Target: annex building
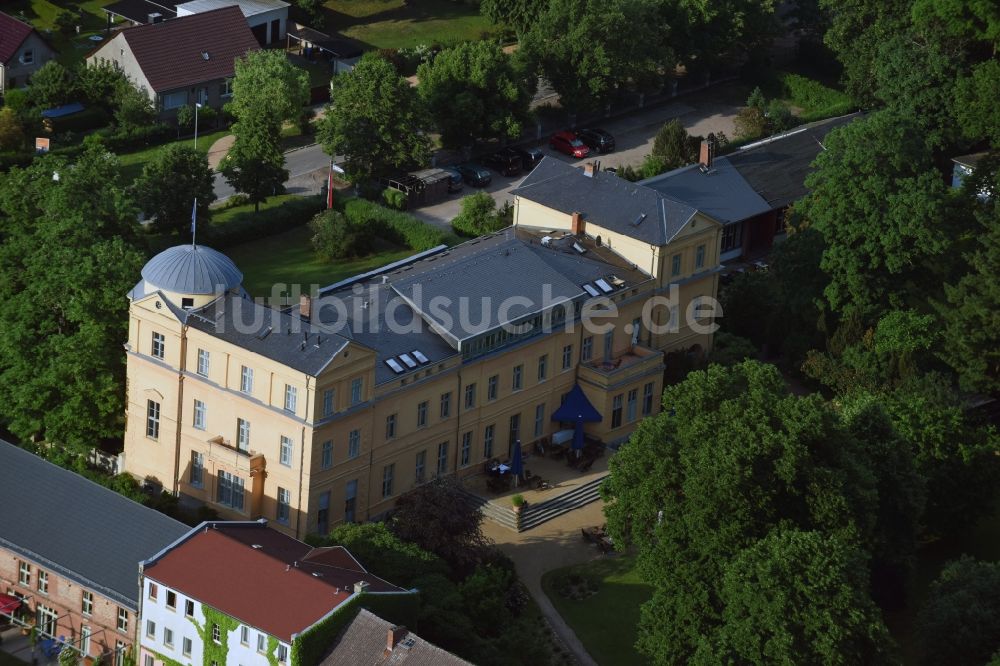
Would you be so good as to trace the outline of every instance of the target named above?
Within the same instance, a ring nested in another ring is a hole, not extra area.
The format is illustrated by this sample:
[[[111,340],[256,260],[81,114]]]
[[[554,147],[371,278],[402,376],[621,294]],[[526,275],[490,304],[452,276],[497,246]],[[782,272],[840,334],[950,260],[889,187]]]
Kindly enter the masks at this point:
[[[437,476],[480,474],[487,459],[507,457],[518,440],[526,447],[563,427],[551,418],[575,386],[603,418],[585,425],[588,436],[611,444],[626,440],[640,418],[659,412],[667,352],[697,354],[709,350],[713,341],[699,306],[717,294],[721,224],[708,215],[655,190],[588,168],[583,170],[545,158],[515,191],[514,227],[449,248],[442,247],[304,296],[297,307],[280,311],[252,301],[243,290],[241,272],[227,257],[205,246],[172,247],[150,260],[129,297],[128,390],[124,469],[133,475],[215,509],[227,520],[269,519],[271,526],[297,538],[386,513],[400,495]],[[650,309],[653,298],[669,299]]]

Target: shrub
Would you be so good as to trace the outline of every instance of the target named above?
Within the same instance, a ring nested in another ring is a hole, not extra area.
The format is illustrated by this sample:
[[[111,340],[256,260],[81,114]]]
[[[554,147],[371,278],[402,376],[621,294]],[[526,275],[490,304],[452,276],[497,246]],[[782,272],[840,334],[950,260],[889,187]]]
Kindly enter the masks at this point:
[[[406,194],[403,192],[394,188],[388,187],[383,190],[382,197],[388,207],[393,209],[401,211],[407,209],[408,200]]]
[[[323,209],[324,203],[320,196],[302,197],[289,195],[280,197],[271,197],[255,214],[251,203],[245,206],[225,209],[215,212],[205,233],[207,242],[219,249],[276,234],[307,223],[310,219]],[[199,238],[202,232],[199,228]]]
[[[510,225],[496,209],[496,202],[490,195],[481,191],[465,197],[461,200],[461,213],[452,220],[452,227],[457,234],[468,237],[476,237],[492,233]]]
[[[511,499],[512,505],[516,507],[520,507],[524,505],[526,501],[523,495],[519,494],[515,494]]]
[[[666,169],[674,169],[692,163],[698,159],[698,152],[701,138],[691,136],[679,121],[675,119],[663,125],[655,136],[652,151],[652,155],[660,159]]]
[[[19,114],[31,106],[30,98],[26,89],[9,89],[4,92],[3,98],[4,106],[12,109]]]
[[[66,10],[61,10],[56,16],[54,20],[54,24],[61,34],[68,36],[74,34],[79,21],[77,15],[70,11]]]
[[[317,254],[326,261],[365,256],[373,252],[375,235],[372,230],[356,222],[349,221],[343,213],[335,210],[328,210],[318,214],[308,223],[312,232],[311,243]]]
[[[648,179],[665,172],[667,168],[666,162],[659,156],[651,154],[645,157],[640,168],[641,175],[643,179]]]
[[[828,87],[816,81],[797,74],[784,74],[781,79],[786,94],[793,105],[803,109],[802,119],[809,121],[846,114],[854,108],[853,100],[847,94]]]
[[[616,174],[619,177],[631,182],[636,182],[642,179],[642,174],[630,165],[623,165],[617,169]]]
[[[186,131],[192,129],[194,125],[194,107],[190,105],[184,105],[178,109],[176,120],[178,127]]]
[[[26,139],[23,126],[15,111],[9,108],[0,108],[0,150],[7,151],[17,151],[25,147]]]
[[[361,199],[356,198],[345,201],[343,211],[349,222],[363,225],[372,228],[373,232],[391,241],[408,247],[417,251],[425,251],[442,244],[448,244],[451,238],[443,232],[406,213],[391,210],[375,203]]]
[[[709,363],[716,363],[722,365],[733,365],[748,359],[756,358],[758,351],[755,345],[748,339],[722,331],[718,331],[715,336],[712,350],[708,357]]]

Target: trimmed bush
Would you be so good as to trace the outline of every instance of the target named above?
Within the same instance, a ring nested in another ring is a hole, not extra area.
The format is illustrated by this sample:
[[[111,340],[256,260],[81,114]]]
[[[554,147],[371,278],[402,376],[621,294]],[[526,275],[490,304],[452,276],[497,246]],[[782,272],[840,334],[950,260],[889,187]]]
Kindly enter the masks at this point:
[[[373,251],[376,234],[361,224],[348,221],[344,214],[335,210],[327,210],[316,215],[308,224],[312,232],[311,243],[317,254],[326,261],[365,256]]]
[[[199,239],[204,232],[205,242],[218,249],[280,233],[305,224],[324,208],[324,202],[320,196],[301,197],[293,195],[275,196],[261,204],[259,212],[255,213],[252,204],[215,211],[210,223],[203,232],[199,227]]]
[[[458,235],[468,237],[476,237],[497,231],[511,224],[505,218],[507,212],[505,208],[503,212],[497,211],[495,200],[487,193],[481,191],[465,197],[461,200],[461,213],[452,220],[452,227]]]
[[[392,210],[367,200],[354,198],[346,201],[343,206],[344,214],[350,223],[359,224],[395,243],[409,247],[417,251],[424,251],[442,244],[449,244],[454,240],[449,235],[408,214]]]
[[[403,192],[394,188],[388,187],[382,191],[382,198],[388,207],[398,211],[406,210],[408,202],[406,194]]]
[[[784,74],[782,78],[782,84],[792,104],[803,109],[801,119],[805,121],[817,120],[847,114],[855,108],[853,100],[847,94],[828,87],[812,79],[795,74]]]

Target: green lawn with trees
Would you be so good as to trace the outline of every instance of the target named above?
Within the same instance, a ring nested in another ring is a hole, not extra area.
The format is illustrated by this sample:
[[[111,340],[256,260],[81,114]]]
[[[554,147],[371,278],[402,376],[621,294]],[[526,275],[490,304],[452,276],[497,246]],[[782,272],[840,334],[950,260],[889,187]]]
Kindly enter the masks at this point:
[[[123,153],[119,157],[123,172],[122,176],[125,181],[130,183],[140,176],[146,165],[152,163],[171,146],[188,146],[194,148],[193,136],[185,138],[131,152]],[[230,134],[230,129],[199,133],[197,150],[199,154],[207,157],[210,148],[215,141]]]
[[[470,40],[478,40],[494,32],[496,28],[489,20],[481,15],[474,4],[449,0],[423,0],[407,2],[403,0],[326,0],[324,6],[328,10],[326,24],[335,26],[344,35],[378,49],[402,48],[435,44],[451,45]]]
[[[643,581],[636,570],[634,557],[619,555],[546,572],[542,579],[543,590],[562,617],[566,620],[591,656],[600,664],[608,666],[625,663],[637,665],[649,662],[635,650],[638,629],[640,608],[652,595],[652,587]]]

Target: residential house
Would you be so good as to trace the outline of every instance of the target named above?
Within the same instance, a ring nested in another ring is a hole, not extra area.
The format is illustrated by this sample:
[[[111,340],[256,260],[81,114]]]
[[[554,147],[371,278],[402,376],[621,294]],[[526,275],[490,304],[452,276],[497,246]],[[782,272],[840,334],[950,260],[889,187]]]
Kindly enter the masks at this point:
[[[260,46],[279,45],[283,47],[288,24],[288,11],[289,3],[281,0],[190,0],[176,6],[177,17],[188,16],[213,10],[224,7],[235,6],[239,7]]]
[[[859,114],[850,115],[815,122],[743,147],[726,156],[715,156],[713,147],[703,141],[698,163],[690,165],[644,180],[642,184],[676,200],[688,204],[723,224],[720,259],[726,261],[763,255],[771,248],[776,235],[784,233],[786,212],[789,206],[807,194],[805,180],[815,159],[823,149],[823,141],[831,130],[854,120]]]
[[[163,514],[136,503],[73,472],[58,467],[25,450],[0,440],[0,466],[5,474],[0,493],[0,621],[14,617],[19,624],[34,624],[41,640],[64,639],[67,649],[120,666],[133,644],[139,607],[139,562],[155,554],[187,532],[190,528]]]
[[[33,27],[0,11],[0,96],[7,90],[27,86],[31,75],[56,56],[55,52]]]
[[[120,30],[87,58],[88,64],[111,62],[121,69],[135,86],[147,94],[158,110],[161,118],[174,117],[180,107],[197,103],[220,109],[231,96],[236,59],[260,48],[237,6],[228,6],[210,11]]]
[[[362,608],[344,629],[330,653],[325,658],[319,666],[355,666],[361,664],[368,666],[381,666],[414,664],[441,666],[471,666],[470,663],[428,642],[403,626],[395,625]]]
[[[326,652],[329,633],[317,630],[329,623],[339,623],[344,614],[355,612],[373,597],[381,600],[380,607],[397,602],[403,605],[417,603],[417,590],[406,591],[371,574],[343,547],[314,548],[270,528],[265,520],[254,522],[205,522],[141,564],[140,651],[138,665],[149,666],[176,664],[273,664],[313,666],[295,655]]]

